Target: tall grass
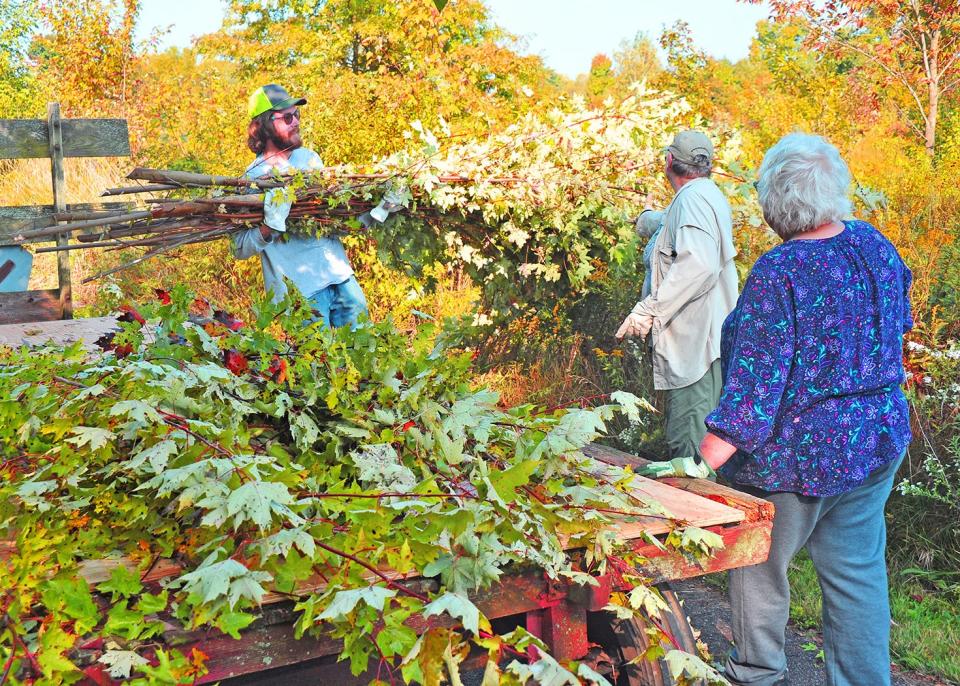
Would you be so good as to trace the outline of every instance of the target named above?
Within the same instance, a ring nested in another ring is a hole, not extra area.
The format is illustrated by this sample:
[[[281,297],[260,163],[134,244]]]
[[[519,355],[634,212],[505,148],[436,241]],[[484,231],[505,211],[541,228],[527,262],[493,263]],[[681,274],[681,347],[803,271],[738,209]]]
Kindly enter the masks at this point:
[[[69,204],[103,201],[99,194],[106,188],[120,185],[131,166],[130,160],[126,158],[70,158],[65,160],[64,171],[66,186],[65,202]],[[50,160],[46,159],[29,159],[7,161],[0,168],[0,205],[49,205],[53,203]],[[90,251],[73,251],[71,255],[71,265],[73,280],[73,295],[75,307],[89,304],[96,298],[97,284],[80,285],[80,281],[94,272],[93,264],[94,258]],[[36,254],[29,284],[29,289],[47,289],[57,287],[57,253]],[[44,244],[30,244],[34,248]]]

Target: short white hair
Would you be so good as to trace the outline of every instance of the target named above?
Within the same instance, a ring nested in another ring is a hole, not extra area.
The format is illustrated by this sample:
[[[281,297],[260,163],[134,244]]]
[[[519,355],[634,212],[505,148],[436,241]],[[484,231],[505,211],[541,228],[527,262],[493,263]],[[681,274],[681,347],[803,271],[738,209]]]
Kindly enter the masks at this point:
[[[760,167],[757,188],[764,218],[773,230],[784,240],[832,221],[838,221],[852,214],[852,205],[847,193],[852,180],[849,170],[836,148],[821,137],[802,133],[792,133],[785,136],[767,151]]]

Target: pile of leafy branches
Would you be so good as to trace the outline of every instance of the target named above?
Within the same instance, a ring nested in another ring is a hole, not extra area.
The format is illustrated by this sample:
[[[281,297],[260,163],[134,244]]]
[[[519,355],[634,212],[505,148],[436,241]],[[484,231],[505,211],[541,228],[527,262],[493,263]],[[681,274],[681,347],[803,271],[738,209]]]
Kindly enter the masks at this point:
[[[469,644],[491,651],[486,683],[524,683],[550,673],[557,683],[604,682],[586,664],[558,665],[542,644],[521,629],[497,636],[468,595],[499,580],[506,570],[533,567],[567,583],[588,583],[611,564],[635,564],[609,532],[610,513],[626,518],[660,511],[629,494],[630,471],[598,471],[580,453],[616,411],[636,415],[642,402],[625,393],[617,405],[544,413],[531,406],[500,409],[495,394],[470,385],[470,353],[456,350],[454,329],[426,324],[410,339],[387,322],[334,331],[303,323],[311,316],[297,294],[281,304],[261,303],[248,324],[216,311],[202,321],[188,315],[199,303],[179,287],[139,311],[127,309],[125,328],[104,343],[111,352],[91,358],[78,345],[6,352],[0,358],[0,541],[9,541],[0,561],[0,675],[11,683],[71,683],[87,677],[103,683],[113,678],[142,683],[188,683],[205,671],[201,652],[185,655],[162,644],[165,626],[212,627],[235,637],[254,620],[257,606],[271,590],[296,599],[297,635],[324,633],[343,640],[343,656],[359,674],[375,660],[388,683],[433,683],[454,678]],[[627,575],[638,587],[612,600],[623,617],[660,607],[641,578]],[[709,532],[689,528],[671,539],[688,553],[703,554],[720,542]],[[86,560],[120,560],[110,579],[91,590],[82,576]],[[180,571],[157,582],[143,582],[160,560],[173,561]],[[435,578],[434,593],[402,582],[409,577]],[[518,657],[501,674],[502,651]],[[531,644],[541,648],[538,660],[523,660]],[[428,628],[420,634],[409,626],[412,617]],[[442,614],[451,620],[431,627],[430,617]],[[586,551],[575,562],[569,548]]]

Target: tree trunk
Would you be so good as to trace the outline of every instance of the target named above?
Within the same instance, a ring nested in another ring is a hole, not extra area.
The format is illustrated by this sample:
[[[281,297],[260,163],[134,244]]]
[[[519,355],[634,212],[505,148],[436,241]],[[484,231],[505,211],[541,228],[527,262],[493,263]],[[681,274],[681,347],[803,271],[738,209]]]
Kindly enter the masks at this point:
[[[931,36],[928,72],[928,110],[926,118],[925,135],[925,145],[927,154],[932,158],[935,154],[936,136],[936,131],[938,119],[940,88],[939,57],[939,45],[940,31],[934,31]]]

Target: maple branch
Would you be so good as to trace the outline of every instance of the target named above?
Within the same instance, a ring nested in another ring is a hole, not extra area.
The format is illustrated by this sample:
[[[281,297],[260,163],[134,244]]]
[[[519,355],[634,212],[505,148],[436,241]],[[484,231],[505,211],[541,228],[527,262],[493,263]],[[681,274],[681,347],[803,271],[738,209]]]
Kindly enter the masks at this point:
[[[17,646],[15,644],[11,649],[10,655],[5,663],[2,675],[0,675],[0,686],[4,685],[7,679],[12,668],[13,662],[15,658],[17,650]]]
[[[314,543],[319,547],[331,553],[355,563],[366,569],[374,574],[386,583],[389,587],[408,595],[425,603],[429,603],[430,599],[426,596],[415,591],[395,581],[371,564],[345,551],[339,550],[318,540]]]
[[[31,652],[17,633],[14,628],[14,624],[8,612],[4,611],[4,616],[6,620],[6,624],[15,646],[19,646],[23,651],[28,659],[33,669],[37,675],[42,675],[43,671],[38,662],[35,655]]]
[[[835,44],[842,48],[848,49],[866,58],[885,71],[894,78],[902,82],[902,83],[914,100],[923,119],[926,122],[928,118],[923,104],[915,89],[903,73],[894,70],[873,54],[866,50],[847,42],[822,33],[822,37],[826,42]]]

